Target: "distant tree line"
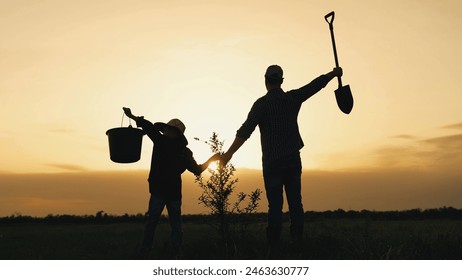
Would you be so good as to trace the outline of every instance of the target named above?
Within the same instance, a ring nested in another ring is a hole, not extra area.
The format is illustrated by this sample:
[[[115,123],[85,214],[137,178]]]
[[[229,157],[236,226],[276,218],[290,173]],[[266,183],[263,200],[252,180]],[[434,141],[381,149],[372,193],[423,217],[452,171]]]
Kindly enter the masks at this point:
[[[360,219],[383,220],[404,220],[447,219],[462,219],[462,209],[458,209],[451,207],[441,207],[443,208],[425,209],[415,209],[396,211],[379,211],[363,210],[359,211],[351,210],[346,211],[342,209],[325,211],[320,212],[316,211],[308,211],[304,213],[307,220],[328,219]],[[0,224],[19,223],[47,223],[51,224],[76,223],[86,223],[105,224],[127,222],[145,222],[146,216],[140,213],[136,214],[132,214],[114,215],[106,213],[103,211],[99,211],[93,215],[56,215],[50,214],[45,217],[35,217],[16,214],[0,218]],[[266,213],[255,213],[251,214],[231,214],[230,219],[230,223],[237,223],[241,221],[243,216],[245,216],[246,221],[262,222],[266,221]],[[195,215],[183,215],[184,222],[188,222],[209,223],[211,214],[199,214]],[[288,222],[289,218],[288,213],[284,213],[284,217]],[[166,217],[163,217],[164,222],[167,222]]]
[[[431,219],[462,219],[462,209],[458,209],[451,207],[440,207],[442,208],[426,209],[423,210],[419,208],[407,210],[383,211],[376,211],[366,210],[356,211],[352,210],[346,211],[342,209],[331,211],[316,212],[312,211],[305,212],[305,216],[309,219],[332,218],[349,218],[354,219],[359,218],[364,219],[364,218],[376,220],[408,220]]]
[[[72,223],[108,223],[131,222],[140,222],[145,220],[145,215],[139,213],[135,214],[114,215],[106,213],[103,211],[99,211],[93,215],[80,215],[58,214],[59,215],[50,214],[45,217],[38,217],[24,216],[20,214],[16,214],[6,217],[0,218],[0,223],[32,223],[36,222],[53,224]]]

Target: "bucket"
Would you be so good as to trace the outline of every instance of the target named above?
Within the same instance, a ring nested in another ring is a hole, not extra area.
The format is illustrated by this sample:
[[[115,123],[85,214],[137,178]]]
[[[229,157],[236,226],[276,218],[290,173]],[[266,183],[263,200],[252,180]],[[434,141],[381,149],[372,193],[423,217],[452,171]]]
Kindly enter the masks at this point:
[[[130,125],[129,127],[122,127],[110,129],[106,132],[109,142],[110,159],[114,162],[119,163],[130,163],[137,162],[140,158],[141,154],[142,140],[144,133],[141,129],[134,128]]]

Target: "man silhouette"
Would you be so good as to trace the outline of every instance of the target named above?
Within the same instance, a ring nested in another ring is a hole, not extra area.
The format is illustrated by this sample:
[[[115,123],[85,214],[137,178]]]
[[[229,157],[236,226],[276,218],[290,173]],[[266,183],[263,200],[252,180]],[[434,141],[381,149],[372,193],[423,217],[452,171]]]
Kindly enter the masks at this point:
[[[340,67],[320,76],[301,88],[285,92],[281,87],[283,80],[283,69],[277,65],[271,65],[266,69],[265,78],[266,94],[255,101],[245,121],[237,131],[235,139],[229,149],[221,157],[221,164],[226,164],[251,135],[258,125],[261,136],[262,159],[264,183],[269,207],[268,212],[268,224],[267,229],[268,251],[269,257],[274,257],[278,250],[282,226],[283,190],[285,191],[289,208],[291,224],[290,231],[292,239],[297,242],[301,242],[303,237],[304,215],[301,193],[301,177],[302,167],[300,155],[300,150],[304,145],[299,130],[297,119],[302,103],[326,86],[333,78],[342,76],[343,71]]]

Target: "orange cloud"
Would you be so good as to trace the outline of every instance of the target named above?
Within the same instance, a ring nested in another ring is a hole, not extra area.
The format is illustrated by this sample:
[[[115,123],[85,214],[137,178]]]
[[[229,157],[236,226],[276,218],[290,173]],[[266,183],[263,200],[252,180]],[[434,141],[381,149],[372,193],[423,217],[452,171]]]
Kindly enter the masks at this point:
[[[55,163],[51,163],[46,165],[49,166],[64,170],[65,171],[88,171],[86,170],[88,169],[83,166],[71,164],[63,164]]]

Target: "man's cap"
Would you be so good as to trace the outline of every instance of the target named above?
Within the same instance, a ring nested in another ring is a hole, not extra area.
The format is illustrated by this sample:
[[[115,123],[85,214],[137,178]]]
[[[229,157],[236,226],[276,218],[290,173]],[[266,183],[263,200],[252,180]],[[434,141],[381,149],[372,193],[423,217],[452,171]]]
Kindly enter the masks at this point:
[[[265,75],[266,78],[274,79],[278,79],[282,80],[283,78],[283,71],[281,67],[277,65],[272,65],[267,68]]]
[[[182,121],[181,121],[178,119],[171,119],[170,121],[165,124],[171,127],[173,127],[177,129],[183,134],[184,134],[186,128]]]

